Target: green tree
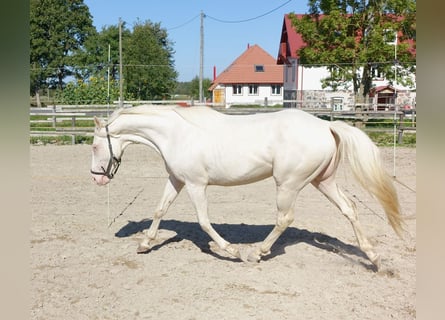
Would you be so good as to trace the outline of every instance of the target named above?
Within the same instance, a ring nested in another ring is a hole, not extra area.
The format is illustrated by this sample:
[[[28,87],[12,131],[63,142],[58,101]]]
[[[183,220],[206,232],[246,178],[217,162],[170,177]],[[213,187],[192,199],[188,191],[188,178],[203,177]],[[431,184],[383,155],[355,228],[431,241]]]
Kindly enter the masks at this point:
[[[190,93],[193,99],[199,99],[199,78],[197,75],[196,77],[192,79],[190,87],[191,92]],[[203,90],[203,93],[205,100],[209,99],[211,94],[212,93],[207,90],[211,85],[212,81],[211,80],[207,78],[203,78],[202,86]]]
[[[397,82],[410,85],[411,81],[410,74],[415,72],[415,56],[416,14],[416,0],[390,0],[386,1],[372,0],[308,0],[309,14],[301,16],[291,15],[291,20],[297,32],[301,34],[306,46],[299,51],[300,63],[315,66],[326,65],[330,72],[330,76],[323,80],[323,87],[329,86],[335,89],[346,86],[352,82],[354,91],[358,98],[367,96],[371,88],[373,72],[384,74],[387,79],[394,79],[394,65],[397,65]],[[396,31],[398,35],[397,50],[397,61],[395,61],[395,47],[389,42],[394,42]]]
[[[101,31],[88,38],[81,53],[76,56],[76,62],[77,66],[76,73],[77,78],[87,80],[92,74],[96,77],[108,77],[108,69],[110,72],[110,80],[114,82],[119,79],[119,24],[108,26],[102,27]],[[125,22],[122,22],[122,38],[129,38],[131,34],[131,31],[125,27]]]
[[[185,82],[177,82],[175,90],[175,94],[190,96],[191,96],[191,82],[189,81]]]
[[[163,99],[173,92],[176,84],[177,73],[174,68],[174,63],[173,56],[174,52],[172,43],[168,38],[167,31],[161,27],[159,23],[154,23],[147,21],[143,23],[139,21],[134,24],[132,34],[123,40],[123,50],[124,80],[126,88],[126,93],[142,100],[153,99]]]
[[[30,0],[30,59],[31,81],[30,89],[32,94],[36,94],[38,99],[38,90],[42,88],[63,88],[65,77],[73,75],[74,57],[82,47],[89,36],[93,35],[96,31],[93,26],[91,15],[88,8],[83,2],[83,0]]]

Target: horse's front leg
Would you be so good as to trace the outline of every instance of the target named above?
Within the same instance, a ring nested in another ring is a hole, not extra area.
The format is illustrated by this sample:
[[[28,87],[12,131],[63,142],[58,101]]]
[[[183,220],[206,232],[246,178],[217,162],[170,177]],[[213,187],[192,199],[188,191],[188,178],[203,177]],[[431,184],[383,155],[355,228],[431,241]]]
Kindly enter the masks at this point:
[[[139,245],[137,251],[139,253],[145,253],[149,251],[153,247],[155,239],[156,239],[161,219],[166,213],[168,209],[171,204],[175,199],[183,187],[185,185],[172,176],[170,176],[164,188],[164,192],[155,212],[150,228],[146,232],[145,237]]]
[[[227,252],[233,256],[237,258],[241,258],[238,248],[227,241],[218,234],[211,225],[208,216],[208,206],[206,192],[206,186],[200,185],[186,184],[186,186],[188,193],[197,213],[199,223],[201,227],[216,243],[219,247]]]

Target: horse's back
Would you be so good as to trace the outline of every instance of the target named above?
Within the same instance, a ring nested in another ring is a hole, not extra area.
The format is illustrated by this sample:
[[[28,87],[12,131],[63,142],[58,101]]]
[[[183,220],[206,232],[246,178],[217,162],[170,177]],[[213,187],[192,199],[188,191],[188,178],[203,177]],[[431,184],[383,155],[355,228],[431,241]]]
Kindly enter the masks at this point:
[[[275,129],[279,128],[288,129],[303,134],[306,132],[318,131],[322,128],[326,128],[326,122],[306,112],[296,109],[288,109],[275,112],[265,113],[258,113],[246,115],[232,115],[224,114],[208,107],[192,107],[188,108],[174,108],[173,110],[185,120],[196,126],[210,131],[221,130],[225,128],[232,130],[249,128],[256,131],[260,127],[267,125],[275,127]]]
[[[296,109],[288,109],[275,112],[246,115],[230,115],[224,114],[207,107],[193,107],[189,108],[177,108],[173,110],[198,131],[204,133],[199,135],[207,139],[211,139],[213,143],[222,144],[226,143],[231,148],[246,148],[246,150],[258,148],[268,148],[279,147],[283,148],[292,147],[301,150],[302,148],[308,151],[310,149],[321,149],[326,145],[332,145],[334,140],[329,127],[329,122],[318,118],[304,111]],[[249,148],[245,147],[249,144]]]

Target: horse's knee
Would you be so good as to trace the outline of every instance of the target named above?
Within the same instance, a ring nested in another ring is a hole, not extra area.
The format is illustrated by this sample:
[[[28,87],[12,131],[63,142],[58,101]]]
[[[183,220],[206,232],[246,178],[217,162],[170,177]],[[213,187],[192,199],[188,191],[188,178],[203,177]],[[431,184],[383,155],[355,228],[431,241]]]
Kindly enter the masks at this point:
[[[284,231],[294,220],[295,219],[292,213],[288,212],[289,213],[283,214],[278,216],[276,226],[280,231]]]

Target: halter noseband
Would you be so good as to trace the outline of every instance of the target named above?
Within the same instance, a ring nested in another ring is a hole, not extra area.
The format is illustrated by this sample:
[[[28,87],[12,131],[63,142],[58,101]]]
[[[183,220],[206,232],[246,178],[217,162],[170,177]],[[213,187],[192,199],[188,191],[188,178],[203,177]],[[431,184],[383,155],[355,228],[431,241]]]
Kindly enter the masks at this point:
[[[106,170],[102,165],[101,167],[103,171],[104,172],[98,172],[91,170],[89,171],[93,174],[99,175],[103,175],[109,178],[110,179],[112,179],[118,170],[118,169],[120,165],[121,159],[119,159],[113,154],[111,141],[109,132],[107,124],[105,127],[107,135],[108,145],[110,153],[110,157]]]

